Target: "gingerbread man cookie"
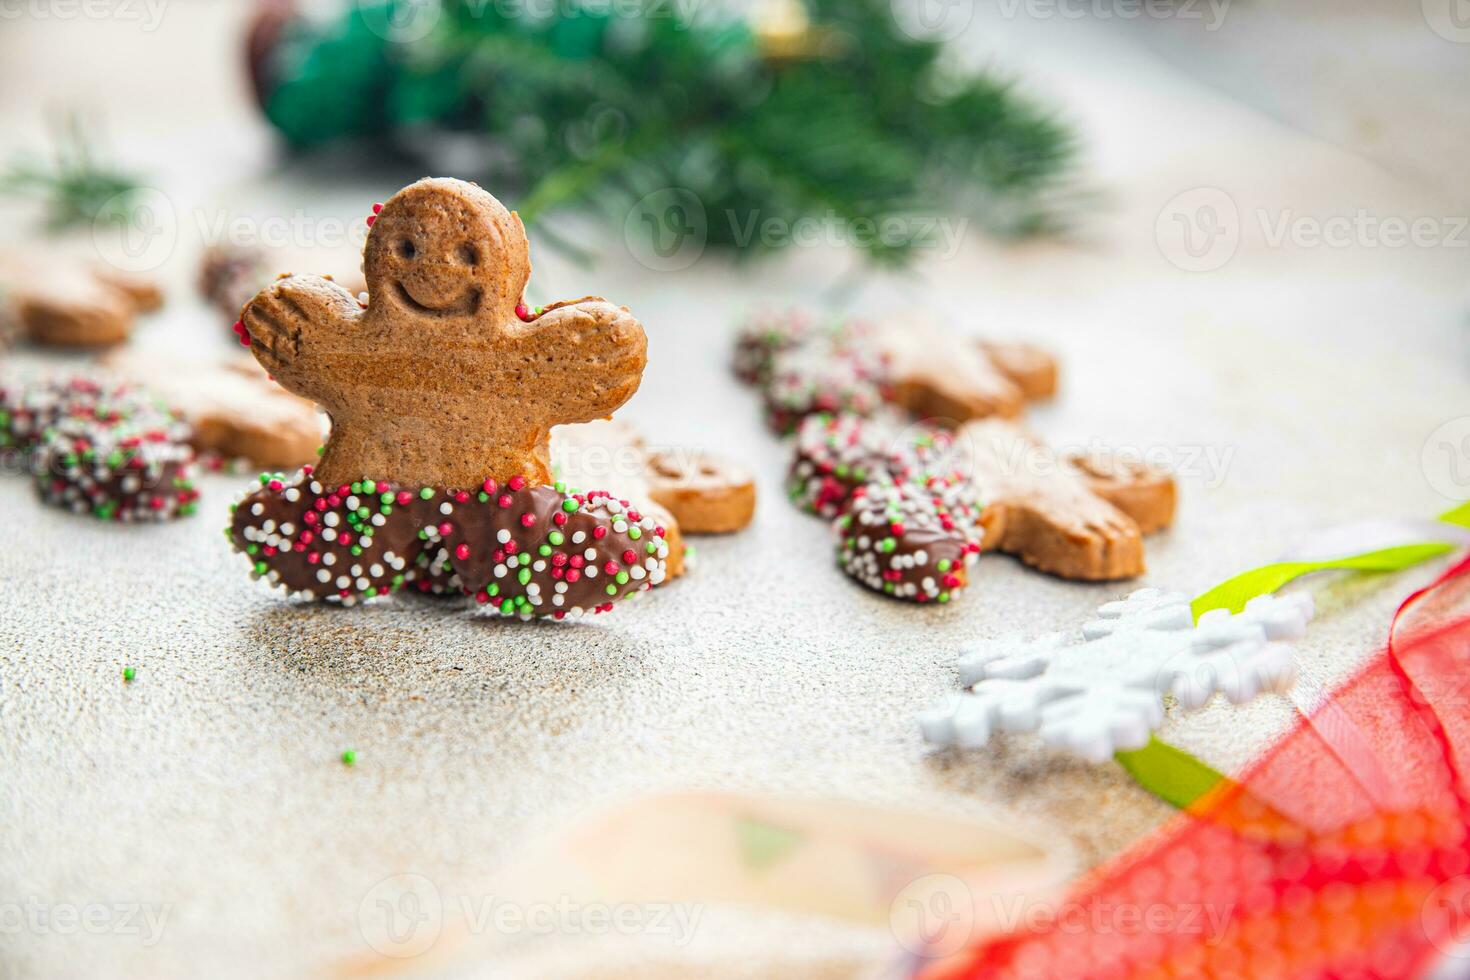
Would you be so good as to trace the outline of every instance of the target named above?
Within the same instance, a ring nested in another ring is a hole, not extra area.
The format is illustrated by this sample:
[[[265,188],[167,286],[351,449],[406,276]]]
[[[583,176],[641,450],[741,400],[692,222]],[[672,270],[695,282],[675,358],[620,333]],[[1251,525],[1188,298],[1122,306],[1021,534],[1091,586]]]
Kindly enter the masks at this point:
[[[334,423],[316,476],[327,484],[347,484],[367,478],[405,485],[471,487],[490,476],[503,481],[518,475],[534,485],[551,483],[547,433],[553,425],[607,417],[637,391],[646,361],[646,340],[641,325],[626,310],[596,298],[552,306],[533,318],[521,300],[531,270],[526,236],[520,218],[475,184],[430,177],[401,190],[377,212],[365,250],[366,306],[337,284],[316,276],[287,276],[254,298],[240,317],[256,358],[285,388],[324,407]]]
[[[647,357],[643,328],[627,311],[597,299],[554,305],[532,316],[520,299],[530,273],[527,241],[519,218],[474,184],[425,178],[374,209],[364,262],[369,294],[362,303],[327,278],[285,276],[245,306],[240,331],[259,361],[288,389],[323,406],[333,421],[321,463],[291,478],[271,474],[235,508],[229,534],[233,545],[252,559],[254,573],[301,596],[350,604],[410,586],[431,594],[463,593],[507,616],[561,618],[601,611],[664,580],[670,551],[664,525],[635,501],[599,489],[583,493],[552,481],[549,452],[550,427],[606,417],[636,392]]]
[[[1154,469],[1095,459],[1081,465],[1048,449],[1015,424],[997,419],[969,423],[956,433],[961,463],[984,495],[988,514],[985,548],[1014,555],[1028,565],[1066,579],[1090,581],[1122,579],[1142,575],[1146,569],[1142,536],[1172,523],[1175,495],[1173,479]]]
[[[797,310],[783,315],[759,317],[749,322],[737,335],[734,368],[739,379],[759,386],[765,396],[768,425],[777,432],[791,432],[807,414],[839,412],[873,416],[885,403],[948,426],[987,417],[1011,418],[1020,415],[1028,401],[1050,398],[1056,391],[1058,371],[1054,357],[1029,344],[965,339],[945,329],[936,317],[912,315],[892,317],[873,323],[848,318],[822,324]]]

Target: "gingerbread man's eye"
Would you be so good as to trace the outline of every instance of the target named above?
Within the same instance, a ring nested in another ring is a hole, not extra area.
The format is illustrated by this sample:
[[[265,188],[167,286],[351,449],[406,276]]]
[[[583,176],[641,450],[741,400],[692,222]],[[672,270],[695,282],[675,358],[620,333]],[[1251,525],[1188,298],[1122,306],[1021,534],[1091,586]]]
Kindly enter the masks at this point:
[[[478,250],[471,244],[466,243],[459,246],[458,251],[459,258],[467,265],[474,266],[478,264],[479,258]]]
[[[413,260],[416,256],[416,248],[413,242],[407,239],[403,239],[398,243],[397,250],[399,255],[406,260]]]

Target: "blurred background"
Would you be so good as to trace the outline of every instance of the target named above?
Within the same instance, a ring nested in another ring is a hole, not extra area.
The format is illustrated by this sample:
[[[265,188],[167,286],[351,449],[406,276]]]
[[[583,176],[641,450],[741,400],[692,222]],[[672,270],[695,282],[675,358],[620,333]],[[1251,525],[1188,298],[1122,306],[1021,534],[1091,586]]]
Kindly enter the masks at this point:
[[[1470,314],[1470,7],[1461,0],[1126,0],[446,1],[0,0],[0,255],[80,255],[159,282],[167,299],[135,329],[132,348],[215,359],[235,351],[231,310],[278,271],[325,272],[353,281],[370,206],[426,173],[476,179],[527,218],[533,249],[532,305],[596,293],[633,308],[649,330],[651,359],[643,388],[624,413],[658,441],[720,447],[750,460],[777,521],[783,455],[727,372],[731,328],[751,311],[795,305],[876,315],[923,307],[963,332],[1037,341],[1061,356],[1064,394],[1034,420],[1050,441],[1224,451],[1229,472],[1183,472],[1180,526],[1149,553],[1160,581],[1210,581],[1268,558],[1305,528],[1363,516],[1434,513],[1470,493],[1470,460],[1428,451],[1435,432],[1464,414]],[[51,933],[1,937],[37,975],[93,975],[99,961],[130,975],[305,975],[330,962],[352,976],[364,942],[356,911],[366,886],[405,865],[441,872],[440,883],[578,803],[582,789],[685,770],[637,741],[636,720],[611,712],[595,743],[625,752],[619,774],[562,778],[560,746],[493,784],[431,765],[397,772],[397,793],[357,800],[349,815],[396,829],[355,852],[326,787],[295,786],[292,810],[313,832],[277,824],[269,793],[245,792],[236,813],[261,836],[247,844],[196,814],[185,760],[229,773],[231,738],[258,737],[249,714],[179,731],[161,786],[108,827],[119,786],[79,797],[36,750],[2,799],[0,883],[48,896],[86,892],[95,874],[119,895],[164,894],[182,909],[158,947],[70,946]],[[820,727],[789,753],[731,750],[734,782],[921,803],[1027,822],[1052,838],[1073,873],[1113,855],[1164,817],[1155,804],[1073,772],[1058,782],[934,783],[912,761],[902,705],[839,731],[854,755],[827,755],[840,736]],[[894,952],[888,929],[822,932],[744,919],[708,940],[700,971],[757,935],[781,949],[810,942],[811,969],[852,976]],[[1100,595],[1005,569],[975,606],[987,629],[1018,630],[1030,613],[1076,616]],[[444,822],[417,852],[405,835],[445,800],[511,800],[477,853]],[[1224,724],[1177,738],[1223,767],[1247,759],[1282,713],[1250,733]],[[869,649],[913,639],[912,627],[863,613],[852,641]],[[413,730],[451,753],[478,736],[452,711]],[[300,697],[300,717],[322,717],[358,702],[329,683]],[[80,355],[19,344],[4,356],[20,367],[81,363]],[[29,716],[29,733],[71,731],[71,710],[63,696]],[[822,686],[788,685],[774,713],[796,719]],[[17,649],[51,626],[44,609],[6,629]],[[765,747],[757,710],[728,744]],[[937,668],[913,674],[915,705],[933,696]],[[153,836],[147,873],[129,866],[133,844]],[[42,574],[54,540],[12,577]],[[785,546],[787,526],[765,524],[756,541]],[[1351,663],[1324,654],[1316,666],[1328,680]],[[686,768],[718,783],[725,771],[705,759]],[[565,975],[599,975],[582,960]]]

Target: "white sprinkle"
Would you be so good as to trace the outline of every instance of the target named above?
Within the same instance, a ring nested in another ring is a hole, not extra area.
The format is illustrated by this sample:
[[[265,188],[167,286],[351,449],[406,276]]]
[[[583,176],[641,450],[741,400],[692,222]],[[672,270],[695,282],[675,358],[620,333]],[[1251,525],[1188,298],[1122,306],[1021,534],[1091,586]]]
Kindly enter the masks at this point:
[[[324,584],[330,582],[332,577],[330,571],[324,568],[318,570],[316,576],[318,581]]]
[[[441,514],[446,515],[452,514],[454,508],[450,502],[446,500],[440,505],[439,510]]]
[[[574,544],[580,544],[586,540],[586,533],[580,530],[573,533],[570,541]]]
[[[261,516],[264,512],[264,508],[263,503],[257,502],[251,506],[251,514],[254,516]]]
[[[511,539],[511,534],[509,530],[506,529],[502,529],[497,532],[497,541],[502,544],[509,542]]]

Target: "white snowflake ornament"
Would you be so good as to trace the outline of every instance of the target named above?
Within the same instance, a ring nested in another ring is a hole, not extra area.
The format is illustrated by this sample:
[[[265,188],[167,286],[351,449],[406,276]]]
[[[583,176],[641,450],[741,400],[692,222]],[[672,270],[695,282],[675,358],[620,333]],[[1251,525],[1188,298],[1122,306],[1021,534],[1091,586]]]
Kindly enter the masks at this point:
[[[1059,632],[1023,642],[993,642],[966,649],[959,662],[961,680],[968,688],[920,718],[921,732],[931,744],[982,747],[995,732],[1035,732],[1046,743],[1101,762],[1118,751],[1142,747],[1164,721],[1164,696],[1173,696],[1185,710],[1198,710],[1218,693],[1238,705],[1267,692],[1284,692],[1295,682],[1296,662],[1287,641],[1301,637],[1314,611],[1308,595],[1257,597],[1235,616],[1224,610],[1209,612],[1195,624],[1185,595],[1146,588],[1100,607],[1096,618],[1083,626],[1081,642],[1071,642]]]

